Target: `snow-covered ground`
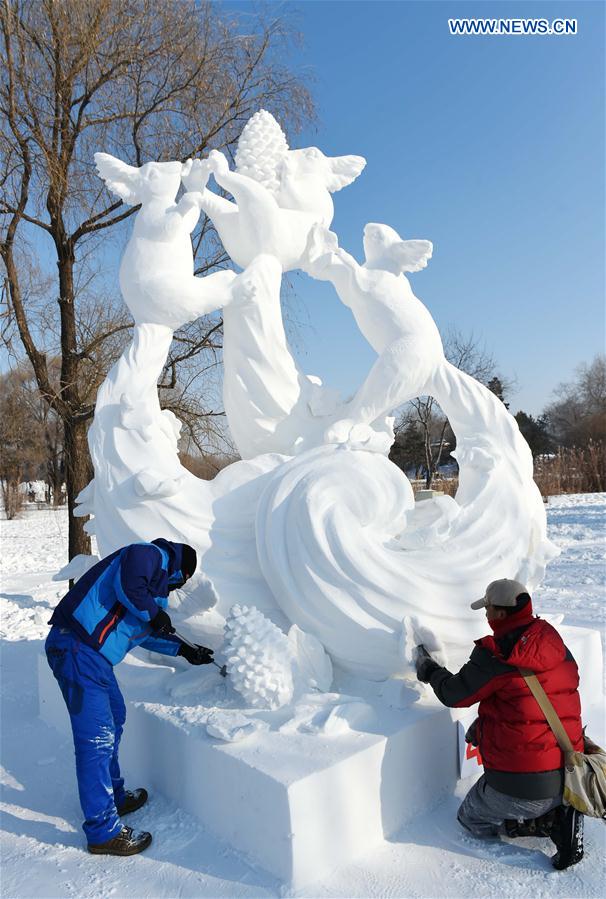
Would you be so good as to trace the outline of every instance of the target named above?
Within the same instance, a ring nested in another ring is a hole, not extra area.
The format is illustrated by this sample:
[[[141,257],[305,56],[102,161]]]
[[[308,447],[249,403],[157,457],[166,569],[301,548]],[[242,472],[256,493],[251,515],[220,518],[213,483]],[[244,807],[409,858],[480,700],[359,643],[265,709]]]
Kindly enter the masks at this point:
[[[268,897],[280,895],[280,886],[249,865],[205,831],[198,822],[162,796],[152,796],[146,807],[129,818],[129,824],[153,831],[154,843],[143,855],[124,859],[90,856],[84,851],[71,742],[37,717],[36,661],[47,633],[49,614],[66,587],[50,578],[67,560],[67,519],[65,509],[55,511],[30,511],[20,521],[0,521],[2,569],[0,635],[2,642],[2,712],[0,780],[2,784],[1,891],[3,899],[27,897],[148,897]],[[581,864],[565,872],[554,872],[548,859],[554,847],[546,840],[505,841],[488,846],[465,835],[454,820],[459,797],[454,796],[414,821],[381,848],[299,895],[323,897],[599,897],[604,896],[606,831],[602,823],[586,819],[586,857]],[[549,536],[562,548],[562,555],[551,564],[543,587],[534,596],[536,610],[564,615],[564,623],[599,628],[604,636],[606,604],[604,599],[606,494],[552,498],[548,510]],[[170,764],[170,759],[159,759],[157,764]]]

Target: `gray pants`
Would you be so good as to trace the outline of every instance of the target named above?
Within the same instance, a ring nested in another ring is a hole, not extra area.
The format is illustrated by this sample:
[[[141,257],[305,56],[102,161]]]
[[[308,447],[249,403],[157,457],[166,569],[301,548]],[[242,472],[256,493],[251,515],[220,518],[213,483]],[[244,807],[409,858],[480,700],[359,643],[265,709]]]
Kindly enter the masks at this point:
[[[483,774],[466,796],[458,810],[457,817],[460,823],[476,837],[485,838],[497,836],[502,830],[503,823],[506,819],[521,820],[536,818],[562,804],[562,796],[546,799],[524,799],[507,795],[499,792],[487,784]]]

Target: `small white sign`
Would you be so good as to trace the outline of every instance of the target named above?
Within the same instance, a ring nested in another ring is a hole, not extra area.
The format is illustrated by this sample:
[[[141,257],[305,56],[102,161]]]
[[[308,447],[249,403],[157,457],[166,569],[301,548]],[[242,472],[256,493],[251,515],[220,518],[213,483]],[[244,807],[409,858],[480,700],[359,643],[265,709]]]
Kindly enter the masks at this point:
[[[483,763],[479,749],[471,744],[465,742],[465,734],[477,716],[477,709],[466,711],[457,721],[459,753],[459,775],[460,779],[464,779],[476,774],[483,769]]]

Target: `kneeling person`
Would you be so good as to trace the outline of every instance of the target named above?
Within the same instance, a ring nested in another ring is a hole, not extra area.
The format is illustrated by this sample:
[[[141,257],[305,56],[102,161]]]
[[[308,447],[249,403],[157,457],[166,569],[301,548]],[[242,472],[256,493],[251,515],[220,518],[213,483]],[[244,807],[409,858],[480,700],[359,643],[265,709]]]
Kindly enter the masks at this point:
[[[49,664],[60,687],[69,712],[74,740],[79,797],[85,820],[83,826],[90,852],[97,854],[130,855],[140,852],[151,843],[151,833],[136,833],[121,822],[120,817],[139,808],[147,801],[147,790],[126,791],[119,767],[118,748],[126,716],[125,704],[112,668],[122,660],[128,651],[138,646],[170,656],[182,655],[193,665],[213,662],[213,651],[200,646],[192,648],[177,638],[166,608],[170,591],[182,586],[195,572],[197,561],[195,550],[187,544],[175,543],[159,538],[150,543],[132,544],[114,552],[91,568],[58,603],[49,622],[52,626],[45,647]]]
[[[564,756],[551,729],[519,669],[528,669],[536,675],[565,727],[575,750],[583,751],[583,741],[577,664],[554,627],[533,615],[531,598],[523,585],[513,580],[503,579],[490,583],[483,598],[471,604],[474,609],[484,608],[493,634],[477,641],[469,660],[457,674],[453,674],[433,660],[422,645],[417,648],[417,677],[430,684],[439,700],[448,707],[468,707],[479,702],[478,717],[465,738],[479,747],[485,772],[468,793],[458,811],[458,821],[476,837],[489,837],[505,832],[511,836],[550,835],[558,850],[553,859],[554,868],[562,869],[582,859],[583,818],[579,811],[562,805]]]

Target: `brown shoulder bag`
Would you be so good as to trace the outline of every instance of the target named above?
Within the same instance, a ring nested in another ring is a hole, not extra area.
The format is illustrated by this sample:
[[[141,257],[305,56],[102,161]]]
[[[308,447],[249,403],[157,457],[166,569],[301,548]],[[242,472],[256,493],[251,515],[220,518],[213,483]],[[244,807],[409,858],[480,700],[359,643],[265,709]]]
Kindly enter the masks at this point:
[[[564,755],[565,761],[563,803],[574,807],[585,815],[606,820],[606,752],[594,743],[584,734],[584,752],[578,752],[574,750],[570,739],[552,704],[535,674],[529,669],[518,668],[540,707]]]

